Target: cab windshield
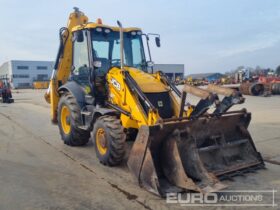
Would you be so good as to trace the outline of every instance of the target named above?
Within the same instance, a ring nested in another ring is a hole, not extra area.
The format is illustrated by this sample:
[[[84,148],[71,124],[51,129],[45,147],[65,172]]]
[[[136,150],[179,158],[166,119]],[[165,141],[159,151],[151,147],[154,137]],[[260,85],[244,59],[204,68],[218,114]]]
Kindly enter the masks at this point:
[[[121,58],[120,51],[120,37],[119,32],[114,32],[109,29],[101,28],[97,28],[92,30],[91,37],[93,49],[93,56],[95,61],[100,61],[101,65],[100,69],[104,71],[108,71],[111,67],[116,66],[121,66],[120,56]],[[146,63],[141,33],[140,31],[135,31],[131,32],[123,32],[124,40],[124,65],[127,66],[132,67],[146,71],[147,67],[146,68]]]

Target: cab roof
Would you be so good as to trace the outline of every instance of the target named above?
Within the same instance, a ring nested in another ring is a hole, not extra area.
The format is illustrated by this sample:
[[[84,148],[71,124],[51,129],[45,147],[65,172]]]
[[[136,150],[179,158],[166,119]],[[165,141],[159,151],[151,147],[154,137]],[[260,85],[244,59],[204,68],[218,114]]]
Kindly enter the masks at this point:
[[[102,24],[90,22],[91,23],[88,23],[76,26],[72,28],[72,32],[84,29],[91,29],[100,27],[104,28],[108,28],[112,30],[113,31],[119,32],[121,30],[119,30],[120,28],[118,27],[110,26]],[[126,32],[137,31],[141,31],[141,29],[136,27],[131,27],[127,28],[123,28],[123,31]]]

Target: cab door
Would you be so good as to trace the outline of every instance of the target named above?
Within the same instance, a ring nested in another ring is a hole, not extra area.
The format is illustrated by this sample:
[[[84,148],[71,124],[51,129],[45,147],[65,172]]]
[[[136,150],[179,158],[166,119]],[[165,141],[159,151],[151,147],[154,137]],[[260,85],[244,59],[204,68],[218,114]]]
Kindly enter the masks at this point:
[[[80,85],[85,88],[86,92],[89,93],[91,89],[90,88],[90,70],[89,53],[87,39],[87,34],[86,30],[84,30],[80,31],[74,32],[73,37],[73,57],[72,70],[71,79],[78,83]]]

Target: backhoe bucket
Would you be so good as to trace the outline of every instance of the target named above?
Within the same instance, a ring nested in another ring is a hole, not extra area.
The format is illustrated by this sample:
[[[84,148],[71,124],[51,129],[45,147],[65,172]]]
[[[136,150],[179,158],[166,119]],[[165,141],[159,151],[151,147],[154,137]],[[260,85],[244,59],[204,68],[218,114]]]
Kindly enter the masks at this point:
[[[251,119],[251,115],[245,111],[238,112],[229,112],[218,117],[214,116],[210,117],[201,117],[194,120],[170,120],[154,126],[142,126],[139,130],[137,137],[130,152],[128,162],[128,166],[131,171],[138,179],[139,185],[156,194],[164,197],[169,192],[174,192],[195,191],[204,193],[215,192],[227,187],[219,181],[218,177],[234,175],[237,175],[247,171],[251,171],[255,168],[264,165],[261,155],[257,152],[247,128]]]

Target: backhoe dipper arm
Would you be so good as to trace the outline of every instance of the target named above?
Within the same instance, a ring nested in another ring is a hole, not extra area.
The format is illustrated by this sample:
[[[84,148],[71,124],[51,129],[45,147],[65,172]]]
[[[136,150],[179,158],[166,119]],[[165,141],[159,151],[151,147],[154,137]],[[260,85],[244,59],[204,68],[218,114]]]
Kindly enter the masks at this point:
[[[196,118],[204,114],[209,108],[212,104],[219,102],[218,96],[216,94],[210,93],[207,91],[203,89],[186,84],[185,85],[183,89],[183,92],[189,93],[202,99],[200,100],[199,100],[190,116],[190,117],[195,118]]]
[[[57,56],[52,74],[48,90],[45,94],[45,98],[47,102],[51,104],[51,119],[53,123],[57,123],[57,108],[59,100],[59,94],[57,90],[62,85],[68,80],[71,71],[72,63],[72,28],[79,25],[85,24],[88,22],[88,18],[77,8],[74,8],[74,12],[71,13],[69,17],[67,27],[61,28],[59,33],[60,39],[60,44]]]
[[[225,96],[221,102],[222,103],[219,103],[217,107],[213,113],[219,115],[223,114],[224,113],[230,109],[233,105],[240,104],[244,103],[245,99],[246,98],[243,98],[241,93],[240,92],[233,89],[228,88],[224,87],[216,86],[218,85],[209,84],[206,90],[212,93],[216,93]]]

